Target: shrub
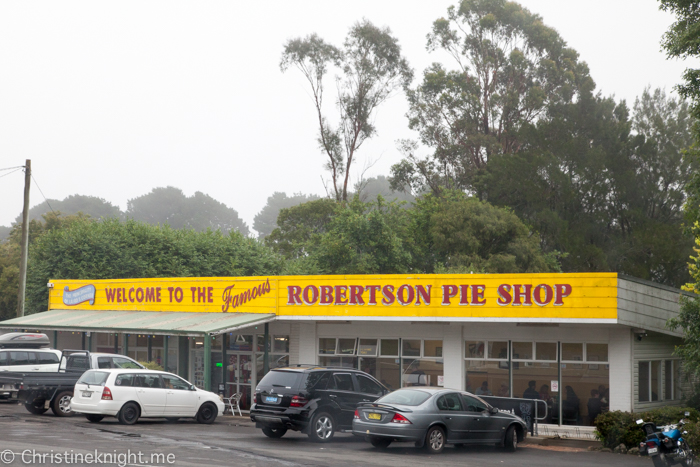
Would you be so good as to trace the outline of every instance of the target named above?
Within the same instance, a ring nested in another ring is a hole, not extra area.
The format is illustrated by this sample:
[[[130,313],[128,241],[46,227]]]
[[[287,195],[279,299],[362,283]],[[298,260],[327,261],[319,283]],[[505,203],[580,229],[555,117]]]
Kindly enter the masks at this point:
[[[620,444],[625,444],[628,448],[637,446],[644,438],[644,433],[636,423],[637,418],[652,422],[659,426],[675,423],[684,418],[690,421],[686,429],[689,433],[689,439],[693,438],[694,442],[700,444],[700,426],[697,424],[700,414],[696,409],[692,408],[675,407],[665,407],[641,413],[634,413],[617,411],[600,414],[595,420],[596,436],[606,447],[613,448]],[[689,417],[684,416],[685,412],[691,412]]]

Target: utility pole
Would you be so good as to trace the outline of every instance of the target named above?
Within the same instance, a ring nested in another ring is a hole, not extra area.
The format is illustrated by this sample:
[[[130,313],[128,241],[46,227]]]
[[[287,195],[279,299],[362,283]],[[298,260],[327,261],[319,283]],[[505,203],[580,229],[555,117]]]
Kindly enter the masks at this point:
[[[21,253],[19,279],[18,304],[17,315],[19,317],[24,316],[25,290],[26,288],[26,278],[28,254],[28,227],[29,196],[31,177],[31,160],[26,160],[25,169],[24,205],[23,207],[22,224]]]

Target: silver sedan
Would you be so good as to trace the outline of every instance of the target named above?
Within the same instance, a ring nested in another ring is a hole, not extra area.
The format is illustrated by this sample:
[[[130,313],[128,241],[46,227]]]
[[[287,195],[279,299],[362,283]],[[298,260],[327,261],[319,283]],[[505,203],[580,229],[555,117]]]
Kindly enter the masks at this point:
[[[423,447],[431,453],[440,453],[446,444],[495,444],[503,446],[509,451],[515,451],[519,442],[523,440],[527,432],[526,423],[520,418],[507,412],[501,412],[473,394],[450,389],[426,387],[400,389],[386,395],[371,403],[360,403],[355,412],[353,423],[353,434],[363,437],[379,448],[386,448],[394,441],[413,442],[419,447]]]

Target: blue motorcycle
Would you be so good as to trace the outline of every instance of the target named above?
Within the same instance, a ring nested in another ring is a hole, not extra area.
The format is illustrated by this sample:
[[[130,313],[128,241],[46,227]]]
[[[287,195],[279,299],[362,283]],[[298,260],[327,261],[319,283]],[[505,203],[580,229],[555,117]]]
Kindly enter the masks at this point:
[[[646,440],[639,445],[640,454],[650,456],[655,467],[664,467],[679,464],[684,467],[692,467],[694,464],[694,454],[683,437],[688,431],[681,432],[683,425],[687,422],[683,419],[676,424],[669,425],[658,427],[652,422],[645,422],[640,418],[636,424],[641,425],[646,435]],[[690,416],[689,412],[685,412],[685,417]]]

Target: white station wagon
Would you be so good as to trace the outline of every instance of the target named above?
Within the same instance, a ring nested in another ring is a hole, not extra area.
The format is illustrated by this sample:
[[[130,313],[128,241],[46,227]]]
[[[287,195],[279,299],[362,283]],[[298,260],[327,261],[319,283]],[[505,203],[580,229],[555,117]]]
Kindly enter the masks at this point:
[[[178,376],[167,372],[143,369],[96,369],[86,371],[75,385],[74,392],[70,407],[73,412],[85,415],[90,422],[99,422],[106,416],[116,416],[120,423],[130,425],[136,423],[139,418],[165,418],[171,421],[187,417],[194,417],[198,423],[210,424],[214,422],[218,414],[223,412],[225,407],[218,395],[198,388]]]

